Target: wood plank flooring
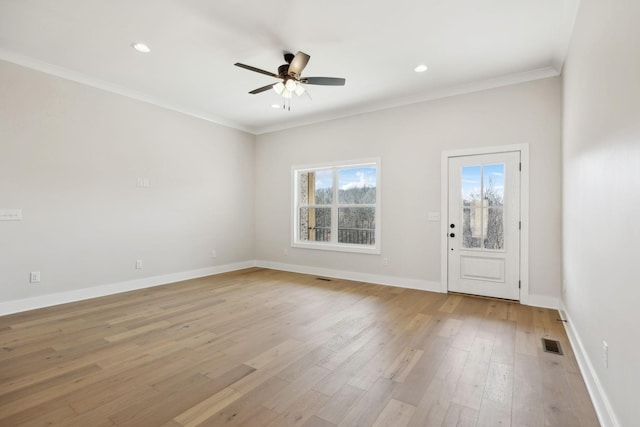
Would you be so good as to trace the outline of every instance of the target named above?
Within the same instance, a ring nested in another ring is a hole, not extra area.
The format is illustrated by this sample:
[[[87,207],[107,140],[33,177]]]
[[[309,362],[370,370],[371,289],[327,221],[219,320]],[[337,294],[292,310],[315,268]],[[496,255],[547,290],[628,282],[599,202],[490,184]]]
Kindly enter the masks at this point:
[[[433,293],[340,280],[323,281],[311,276],[260,269],[252,269],[0,317],[0,426],[134,426],[138,427],[237,426],[300,426],[311,427],[362,426],[556,426],[563,427],[599,425],[557,312],[508,302],[457,295]],[[560,340],[565,356],[542,352],[542,337]]]

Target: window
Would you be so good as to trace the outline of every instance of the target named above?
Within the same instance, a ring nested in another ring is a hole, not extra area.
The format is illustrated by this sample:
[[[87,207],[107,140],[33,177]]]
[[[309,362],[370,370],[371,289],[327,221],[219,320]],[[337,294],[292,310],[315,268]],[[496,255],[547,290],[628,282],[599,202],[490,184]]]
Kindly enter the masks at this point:
[[[379,225],[380,211],[380,160],[372,160],[331,165],[318,165],[293,168],[294,196],[293,246],[320,249],[372,253],[380,253],[380,229]]]

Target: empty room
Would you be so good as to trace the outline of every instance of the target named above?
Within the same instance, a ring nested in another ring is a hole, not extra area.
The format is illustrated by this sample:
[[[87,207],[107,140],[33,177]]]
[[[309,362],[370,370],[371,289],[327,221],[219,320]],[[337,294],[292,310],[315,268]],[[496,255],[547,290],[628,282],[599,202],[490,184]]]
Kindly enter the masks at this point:
[[[640,35],[640,3],[635,0],[481,0],[368,2],[246,1],[0,0],[0,426],[302,426],[307,427],[396,426],[631,427],[639,425],[640,346],[638,336],[640,288],[634,266],[640,262]]]

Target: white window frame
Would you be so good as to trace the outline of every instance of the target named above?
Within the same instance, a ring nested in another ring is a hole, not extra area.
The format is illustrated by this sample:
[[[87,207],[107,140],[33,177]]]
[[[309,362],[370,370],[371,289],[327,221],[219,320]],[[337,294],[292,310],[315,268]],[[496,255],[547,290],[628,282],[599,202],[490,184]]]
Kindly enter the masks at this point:
[[[291,190],[292,211],[291,224],[291,246],[300,248],[371,254],[381,254],[381,175],[381,158],[369,158],[356,160],[293,166],[291,170],[292,183]],[[374,165],[376,169],[375,238],[375,245],[350,244],[337,242],[338,212],[338,207],[364,207],[360,205],[338,205],[338,169],[345,169],[354,168]],[[324,206],[331,208],[332,239],[337,241],[326,242],[299,240],[300,224],[298,195],[299,173],[323,170],[333,170],[333,204]]]

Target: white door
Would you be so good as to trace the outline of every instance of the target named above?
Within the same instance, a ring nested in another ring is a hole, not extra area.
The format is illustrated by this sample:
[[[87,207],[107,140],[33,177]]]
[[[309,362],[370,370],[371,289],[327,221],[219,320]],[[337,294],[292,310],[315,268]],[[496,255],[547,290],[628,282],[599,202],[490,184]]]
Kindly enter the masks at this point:
[[[518,300],[520,296],[520,151],[500,153],[453,157],[449,157],[448,226],[448,291]]]

